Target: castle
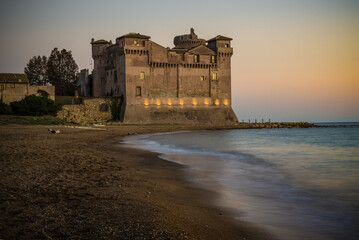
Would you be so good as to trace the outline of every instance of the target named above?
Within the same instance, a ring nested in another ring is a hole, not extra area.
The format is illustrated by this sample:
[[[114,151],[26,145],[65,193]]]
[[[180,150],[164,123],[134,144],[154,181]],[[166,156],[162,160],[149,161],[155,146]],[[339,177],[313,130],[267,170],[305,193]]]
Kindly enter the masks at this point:
[[[93,97],[116,96],[124,96],[124,107],[122,111],[122,120],[130,122],[154,122],[170,120],[180,122],[189,118],[200,122],[213,121],[233,122],[238,121],[231,107],[231,58],[233,51],[230,38],[219,35],[206,41],[197,37],[192,28],[189,34],[174,37],[174,48],[166,48],[150,40],[149,36],[136,33],[130,33],[117,38],[115,43],[104,40],[91,41],[94,64],[92,75],[92,93]]]

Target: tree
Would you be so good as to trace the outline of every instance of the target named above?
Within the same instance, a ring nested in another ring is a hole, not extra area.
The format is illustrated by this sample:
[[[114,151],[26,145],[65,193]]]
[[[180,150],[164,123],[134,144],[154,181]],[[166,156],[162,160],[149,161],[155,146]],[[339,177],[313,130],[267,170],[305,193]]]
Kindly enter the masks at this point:
[[[72,56],[71,52],[64,49],[60,51],[56,48],[54,48],[51,53],[47,63],[47,74],[50,82],[55,88],[55,94],[62,96],[72,96],[75,94],[77,77],[78,67]]]
[[[27,65],[24,70],[25,74],[26,74],[30,82],[30,85],[43,85],[41,86],[50,85],[47,73],[47,57],[45,56],[34,56],[34,57],[30,59]]]

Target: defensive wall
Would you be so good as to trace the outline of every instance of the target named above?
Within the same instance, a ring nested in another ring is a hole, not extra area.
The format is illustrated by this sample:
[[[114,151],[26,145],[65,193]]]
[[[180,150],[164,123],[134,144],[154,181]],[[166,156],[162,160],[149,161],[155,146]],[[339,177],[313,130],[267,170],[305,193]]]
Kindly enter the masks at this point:
[[[171,123],[175,124],[233,124],[238,120],[228,102],[212,100],[208,98],[201,99],[191,98],[157,98],[155,99],[144,99],[142,105],[129,105],[125,106],[125,115],[123,118],[123,123],[136,124]],[[72,101],[79,104],[69,104],[63,105],[62,110],[58,113],[58,117],[63,120],[71,122],[83,124],[96,123],[103,123],[112,119],[111,110],[111,103],[113,98],[82,98]]]

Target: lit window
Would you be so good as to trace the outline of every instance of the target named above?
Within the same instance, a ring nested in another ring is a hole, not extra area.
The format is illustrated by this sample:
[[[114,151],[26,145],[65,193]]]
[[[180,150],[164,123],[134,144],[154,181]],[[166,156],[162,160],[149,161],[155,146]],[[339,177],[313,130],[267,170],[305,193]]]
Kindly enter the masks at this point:
[[[194,55],[194,62],[197,63],[199,62],[199,55]]]
[[[216,63],[216,57],[217,56],[213,55],[211,57],[211,63]]]
[[[229,44],[225,44],[225,48],[228,48],[229,46]]]
[[[136,87],[136,96],[141,96],[141,87]]]
[[[203,81],[204,81],[204,76],[200,76],[200,80]]]
[[[217,72],[213,72],[212,76],[212,80],[218,80]]]
[[[135,45],[139,44],[138,43],[135,39],[134,44]]]
[[[145,75],[144,72],[141,72],[140,75],[140,79],[143,80],[145,79]]]

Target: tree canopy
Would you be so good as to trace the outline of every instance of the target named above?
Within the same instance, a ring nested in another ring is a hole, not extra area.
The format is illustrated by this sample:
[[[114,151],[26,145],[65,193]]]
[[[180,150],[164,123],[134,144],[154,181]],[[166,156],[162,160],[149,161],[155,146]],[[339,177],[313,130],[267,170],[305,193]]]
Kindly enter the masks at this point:
[[[30,59],[27,65],[24,70],[24,71],[28,78],[30,83],[30,85],[39,85],[41,86],[50,85],[50,84],[47,73],[47,57],[45,56],[34,56],[34,57]]]
[[[51,53],[47,65],[47,73],[50,83],[55,86],[55,95],[70,96],[75,95],[78,67],[72,56],[71,52],[64,49],[60,51],[56,48],[54,48]]]
[[[66,49],[58,50],[58,48],[54,48],[48,58],[45,56],[35,56],[30,59],[24,71],[27,76],[29,80],[31,85],[51,85],[55,86],[55,94],[62,96],[72,96],[75,94],[77,77],[78,67],[72,56],[71,51],[67,51]]]

